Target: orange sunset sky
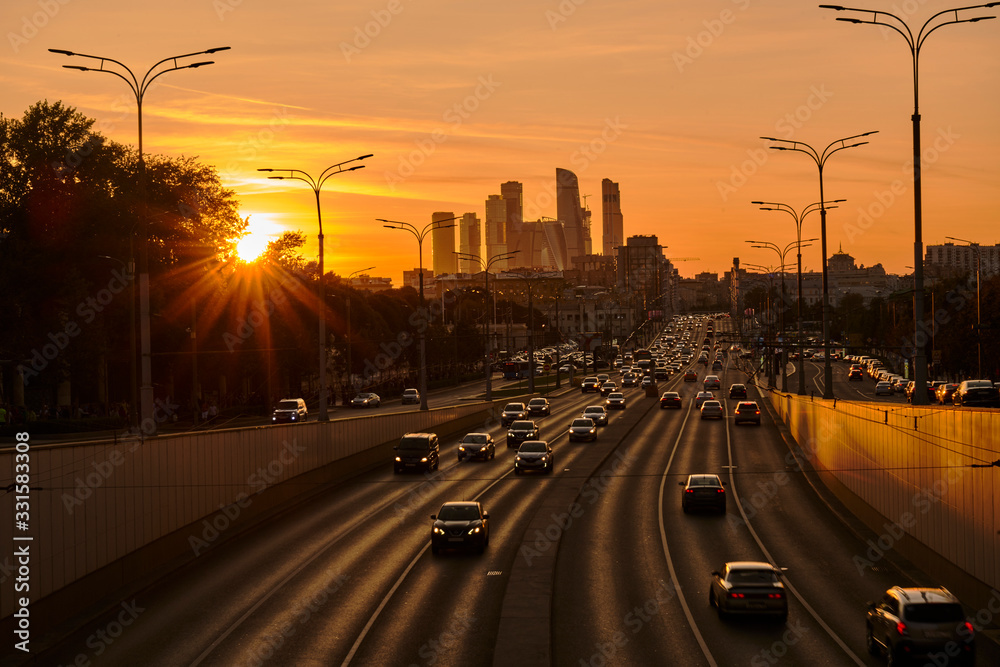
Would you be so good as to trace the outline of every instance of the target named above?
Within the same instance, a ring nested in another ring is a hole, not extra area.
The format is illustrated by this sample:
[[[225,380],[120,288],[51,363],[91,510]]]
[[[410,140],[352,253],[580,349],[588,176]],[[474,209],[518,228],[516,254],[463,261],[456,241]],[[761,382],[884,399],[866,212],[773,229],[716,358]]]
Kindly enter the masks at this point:
[[[327,270],[345,274],[369,266],[399,286],[403,270],[418,264],[413,236],[383,228],[376,217],[428,224],[434,211],[475,212],[484,220],[486,198],[508,179],[524,183],[525,216],[555,216],[554,181],[556,166],[574,170],[593,213],[594,248],[601,247],[601,179],[619,182],[626,235],[656,234],[669,257],[698,257],[678,264],[682,276],[727,270],[734,255],[749,263],[776,264],[774,252],[750,249],[744,240],[768,240],[783,246],[795,238],[791,216],[757,210],[750,200],[782,201],[798,209],[819,199],[817,166],[803,154],[768,150],[761,134],[823,146],[842,137],[878,129],[867,145],[835,154],[825,168],[825,197],[848,200],[829,215],[830,252],[840,246],[864,265],[882,262],[889,272],[908,273],[914,259],[911,154],[912,77],[909,50],[900,35],[876,26],[845,24],[815,3],[784,0],[506,0],[502,2],[395,0],[264,2],[257,0],[185,0],[157,3],[98,0],[5,0],[0,8],[4,39],[0,54],[0,113],[17,118],[38,99],[59,100],[98,120],[100,132],[121,143],[136,143],[136,116],[124,83],[110,76],[62,69],[63,64],[94,64],[49,53],[49,47],[113,57],[140,71],[169,56],[229,45],[211,67],[167,73],[144,100],[144,149],[150,153],[193,156],[216,167],[259,235],[297,229],[308,235],[307,258],[315,258],[317,229],[313,194],[304,183],[268,181],[258,167],[297,168],[317,174],[331,164],[372,152],[365,169],[333,177],[322,193]],[[920,83],[924,164],[924,244],[942,243],[946,234],[991,245],[999,242],[997,197],[1000,172],[1000,20],[947,26],[932,34],[921,54]],[[859,0],[863,7],[898,13],[916,29],[933,14],[956,4],[914,0]],[[820,270],[819,243],[803,251],[806,268]],[[806,220],[804,237],[819,236],[819,217]],[[962,17],[1000,13],[999,8],[962,13]],[[425,244],[424,265],[431,265],[430,242]]]

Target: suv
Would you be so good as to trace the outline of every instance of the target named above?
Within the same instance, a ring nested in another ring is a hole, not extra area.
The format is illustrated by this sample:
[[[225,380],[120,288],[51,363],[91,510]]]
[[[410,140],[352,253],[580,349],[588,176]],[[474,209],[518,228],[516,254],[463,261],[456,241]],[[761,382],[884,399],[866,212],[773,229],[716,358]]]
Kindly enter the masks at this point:
[[[304,399],[300,398],[294,399],[284,399],[280,401],[274,410],[272,416],[272,423],[278,423],[285,422],[296,423],[303,422],[307,420],[308,411]]]
[[[600,392],[600,383],[597,377],[590,376],[583,379],[581,386],[581,392],[584,393],[591,391]]]
[[[975,658],[974,628],[968,620],[958,599],[945,588],[911,588],[893,587],[887,591],[877,603],[869,603],[866,618],[866,643],[868,651],[873,655],[884,653],[892,663],[902,663],[905,659],[945,654],[957,658],[947,664],[974,665]]]
[[[528,401],[527,410],[530,415],[549,416],[551,412],[549,401],[544,398],[533,398]]]
[[[740,401],[737,405],[734,414],[734,425],[737,425],[744,421],[760,425],[761,421],[759,405],[754,401]]]
[[[394,473],[398,474],[408,469],[436,470],[439,465],[439,440],[437,435],[432,433],[407,433],[401,439],[399,445],[393,448],[396,453],[394,460]]]
[[[501,426],[507,427],[517,420],[521,420],[527,418],[527,409],[524,403],[508,403],[505,407],[501,414]]]
[[[414,388],[404,389],[401,398],[401,405],[414,404],[419,404],[421,400],[419,390]]]
[[[508,430],[507,437],[507,444],[508,448],[516,446],[527,440],[536,440],[539,436],[539,429],[534,421],[523,420],[519,420],[511,423]]]

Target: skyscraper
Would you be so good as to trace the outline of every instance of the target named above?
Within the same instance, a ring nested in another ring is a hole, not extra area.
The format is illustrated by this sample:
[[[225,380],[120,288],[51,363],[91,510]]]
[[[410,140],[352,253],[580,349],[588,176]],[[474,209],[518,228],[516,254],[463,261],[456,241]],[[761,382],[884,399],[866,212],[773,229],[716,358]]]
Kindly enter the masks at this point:
[[[481,230],[480,221],[475,213],[470,212],[463,215],[459,222],[459,244],[461,253],[482,257]],[[461,258],[459,262],[459,270],[464,273],[475,273],[481,270],[478,261]]]
[[[457,273],[457,262],[455,238],[455,231],[453,222],[446,222],[432,230],[433,260],[433,271],[435,276],[445,274]],[[434,212],[432,216],[432,222],[441,221],[450,221],[456,216],[451,212]]]
[[[485,203],[486,209],[485,217],[486,233],[486,256],[482,258],[486,263],[493,257],[507,253],[508,249],[506,241],[506,203],[500,195],[490,195]],[[491,270],[505,270],[509,267],[506,261],[498,261],[493,264]]]
[[[614,248],[620,246],[624,242],[623,231],[623,218],[620,205],[620,195],[619,184],[607,178],[603,178],[602,186],[603,254],[609,256],[614,255]]]
[[[521,183],[516,181],[509,181],[501,184],[501,195],[506,205],[505,232],[505,239],[508,251],[521,250],[520,255],[524,256],[526,251],[522,246],[521,236],[523,228],[523,187]]]
[[[556,185],[557,217],[563,225],[566,239],[567,267],[572,259],[585,253],[585,233],[583,215],[583,210],[581,206],[578,181],[577,176],[571,171],[564,169],[556,168]]]

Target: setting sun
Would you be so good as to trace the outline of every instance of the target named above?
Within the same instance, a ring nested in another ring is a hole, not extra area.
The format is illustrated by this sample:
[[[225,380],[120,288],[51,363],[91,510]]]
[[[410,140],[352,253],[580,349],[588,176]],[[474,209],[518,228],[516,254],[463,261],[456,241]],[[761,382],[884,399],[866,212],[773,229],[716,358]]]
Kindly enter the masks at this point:
[[[245,236],[237,242],[236,251],[239,259],[248,263],[255,261],[265,251],[270,238],[261,234],[252,232]]]

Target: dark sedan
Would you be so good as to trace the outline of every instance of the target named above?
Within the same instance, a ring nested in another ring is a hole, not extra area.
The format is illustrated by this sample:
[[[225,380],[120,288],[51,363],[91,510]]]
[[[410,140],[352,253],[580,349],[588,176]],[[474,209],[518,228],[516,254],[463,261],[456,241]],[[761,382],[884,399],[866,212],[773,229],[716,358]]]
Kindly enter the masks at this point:
[[[783,622],[787,619],[788,603],[784,585],[781,580],[781,570],[766,562],[738,561],[725,564],[722,570],[713,572],[709,596],[709,603],[716,608],[721,619],[733,614],[772,615]]]
[[[489,543],[489,514],[484,510],[479,502],[467,501],[465,502],[446,502],[436,515],[430,517],[433,521],[431,535],[432,554],[438,555],[445,548],[473,548],[482,554]]]
[[[380,406],[380,398],[377,394],[371,393],[360,393],[353,398],[350,404],[352,408],[374,408]]]
[[[465,435],[459,443],[457,456],[459,461],[477,459],[486,460],[495,458],[495,445],[493,437],[488,433],[470,433]]]
[[[726,510],[726,494],[723,481],[715,474],[694,474],[689,476],[686,482],[677,482],[684,487],[681,499],[682,509],[686,514],[696,509],[710,509],[725,514]]]
[[[513,422],[508,429],[507,436],[507,448],[518,446],[523,442],[529,440],[536,440],[539,436],[539,429],[537,425],[534,421],[526,420],[519,420]]]
[[[550,402],[545,398],[538,397],[530,400],[527,405],[528,413],[533,416],[549,416],[551,412]]]
[[[607,409],[625,409],[626,405],[626,396],[621,392],[613,392],[609,393],[605,402]]]
[[[516,475],[520,475],[524,472],[540,470],[546,474],[551,474],[554,465],[552,449],[546,441],[530,440],[521,444],[515,457],[514,470]]]
[[[680,394],[677,392],[669,391],[663,393],[660,398],[660,408],[674,408],[678,409],[682,407],[682,400]]]
[[[989,380],[967,380],[962,382],[953,394],[952,398],[954,406],[983,407],[1000,407],[1000,390]]]

